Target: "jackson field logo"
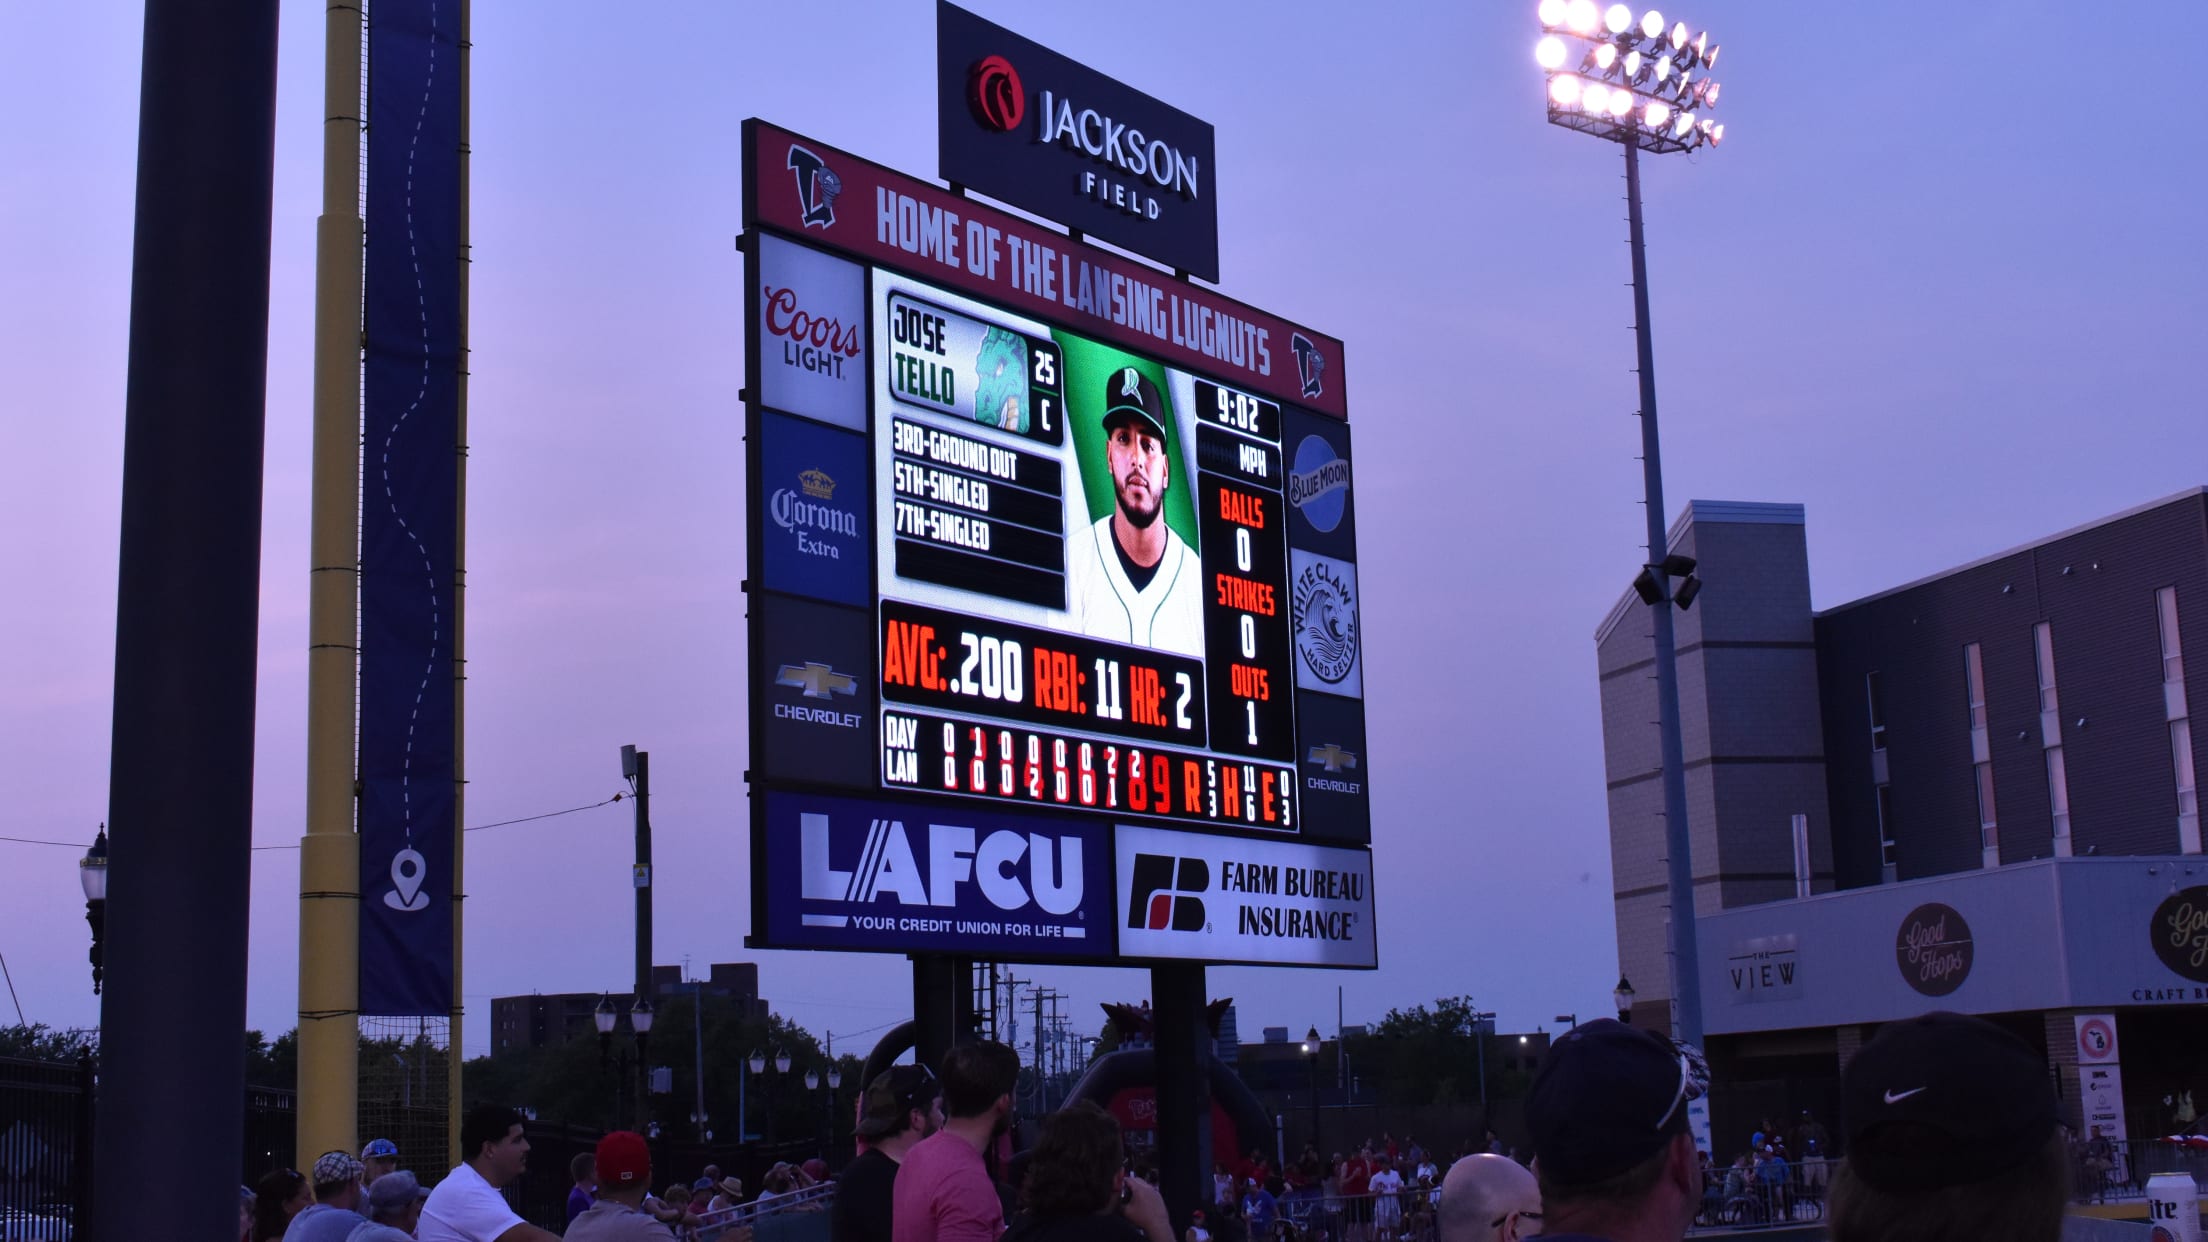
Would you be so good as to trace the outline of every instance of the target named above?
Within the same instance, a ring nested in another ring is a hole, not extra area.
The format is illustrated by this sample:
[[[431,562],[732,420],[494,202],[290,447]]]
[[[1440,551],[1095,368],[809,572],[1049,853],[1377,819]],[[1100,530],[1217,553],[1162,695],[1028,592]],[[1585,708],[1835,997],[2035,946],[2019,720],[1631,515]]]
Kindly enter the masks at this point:
[[[1136,854],[1132,866],[1127,926],[1134,929],[1189,931],[1203,931],[1207,925],[1207,913],[1200,895],[1210,889],[1210,870],[1205,860],[1166,855]]]
[[[793,143],[788,150],[786,166],[795,175],[803,223],[807,227],[829,228],[835,223],[834,201],[842,192],[842,181],[819,156],[802,146]]]
[[[1359,641],[1353,569],[1342,563],[1319,557],[1299,558],[1293,593],[1295,645],[1301,665],[1322,683],[1308,688],[1354,694],[1361,693],[1361,683],[1348,684],[1358,665]]]
[[[1291,335],[1291,344],[1294,354],[1303,396],[1308,399],[1320,397],[1324,391],[1322,378],[1326,363],[1325,357],[1316,344],[1299,331]]]
[[[1001,55],[991,55],[978,60],[968,71],[968,103],[976,119],[987,128],[1000,132],[1008,132],[1017,128],[1025,115],[1026,100],[1024,88],[1016,69]]]

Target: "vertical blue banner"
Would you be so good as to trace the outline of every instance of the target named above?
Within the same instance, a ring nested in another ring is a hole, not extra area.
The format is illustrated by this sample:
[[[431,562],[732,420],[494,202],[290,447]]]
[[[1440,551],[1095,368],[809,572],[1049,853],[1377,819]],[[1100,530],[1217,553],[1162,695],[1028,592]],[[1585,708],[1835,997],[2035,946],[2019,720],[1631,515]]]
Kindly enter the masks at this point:
[[[378,0],[370,27],[364,306],[365,335],[360,614],[359,750],[361,883],[360,1011],[367,1015],[444,1016],[452,1011],[456,704],[453,651],[457,628],[460,317],[460,7],[456,0]]]

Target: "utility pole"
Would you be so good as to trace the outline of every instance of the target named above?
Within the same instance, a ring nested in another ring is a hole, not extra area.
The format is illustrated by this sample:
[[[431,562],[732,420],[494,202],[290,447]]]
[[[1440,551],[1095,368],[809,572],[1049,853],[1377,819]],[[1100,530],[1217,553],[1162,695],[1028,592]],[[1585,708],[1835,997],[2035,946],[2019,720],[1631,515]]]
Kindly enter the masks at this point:
[[[635,858],[631,880],[635,891],[635,1005],[650,1008],[653,934],[651,833],[648,808],[649,788],[649,753],[629,744],[622,746],[623,775],[630,783],[634,800]],[[650,1071],[646,1051],[646,1032],[638,1031],[638,1131],[643,1132],[647,1115]]]

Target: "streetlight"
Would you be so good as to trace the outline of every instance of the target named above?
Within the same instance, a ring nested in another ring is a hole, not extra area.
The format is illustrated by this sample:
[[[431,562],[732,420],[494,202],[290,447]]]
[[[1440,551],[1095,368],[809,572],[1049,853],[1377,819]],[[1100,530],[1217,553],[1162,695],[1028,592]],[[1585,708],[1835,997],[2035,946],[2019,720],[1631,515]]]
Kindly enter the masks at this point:
[[[1638,25],[1598,31],[1575,2],[1559,5],[1543,1],[1538,13],[1544,29],[1535,53],[1547,76],[1547,117],[1554,124],[1620,144],[1624,148],[1639,388],[1648,559],[1634,585],[1650,609],[1659,702],[1673,984],[1674,1033],[1685,1043],[1702,1043],[1702,1018],[1673,620],[1667,601],[1685,610],[1700,588],[1690,559],[1668,555],[1667,512],[1663,505],[1656,394],[1639,181],[1639,153],[1665,154],[1721,144],[1725,127],[1702,114],[1717,102],[1717,84],[1707,76],[1719,53],[1706,34],[1695,40],[1683,21],[1666,30],[1663,15],[1649,10]],[[1606,63],[1594,64],[1596,46],[1613,49]],[[1633,51],[1641,54],[1629,76],[1625,59]],[[1574,61],[1572,51],[1586,46],[1585,62]],[[1581,63],[1579,75],[1563,67]],[[1561,58],[1549,41],[1563,44]]]
[[[750,1142],[746,1101],[746,1087],[751,1076],[762,1074],[765,1068],[766,1060],[763,1054],[755,1050],[748,1055],[745,1063],[749,1073],[739,1075],[739,1142]]]
[[[1318,1056],[1321,1046],[1320,1034],[1314,1025],[1309,1028],[1301,1046],[1302,1052],[1307,1062],[1310,1085],[1310,1104],[1312,1119],[1312,1145],[1315,1150],[1323,1150],[1320,1132],[1320,1108],[1318,1090]]]
[[[826,1137],[831,1146],[836,1140],[836,1124],[835,1120],[842,1078],[840,1067],[832,1062],[825,1078],[828,1089],[827,1098],[828,1120]]]
[[[777,1125],[774,1110],[774,1093],[773,1080],[768,1080],[766,1095],[766,1140],[771,1146],[776,1140]],[[791,1058],[786,1049],[777,1049],[773,1058],[773,1064],[778,1075],[786,1075],[790,1069]]]
[[[87,902],[86,918],[90,926],[92,939],[89,954],[95,995],[101,994],[104,975],[104,914],[109,856],[106,834],[102,822],[93,842],[80,862],[80,883]]]
[[[1622,1024],[1631,1022],[1630,1015],[1636,993],[1629,980],[1622,976],[1614,992],[1613,996],[1618,1012],[1618,1019]]]
[[[638,1130],[643,1128],[649,1116],[649,1099],[648,1037],[654,1023],[654,1011],[648,999],[640,994],[629,1012],[631,1026],[635,1036],[638,1067],[637,1092]]]

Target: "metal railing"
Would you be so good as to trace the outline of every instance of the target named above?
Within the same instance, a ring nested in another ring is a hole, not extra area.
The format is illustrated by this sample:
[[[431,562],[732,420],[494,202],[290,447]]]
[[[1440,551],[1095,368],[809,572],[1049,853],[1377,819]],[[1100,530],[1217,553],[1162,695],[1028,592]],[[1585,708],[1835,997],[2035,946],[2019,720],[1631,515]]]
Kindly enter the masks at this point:
[[[830,1213],[836,1188],[834,1182],[825,1182],[794,1192],[705,1214],[692,1232],[696,1242],[826,1242],[830,1235]]]

